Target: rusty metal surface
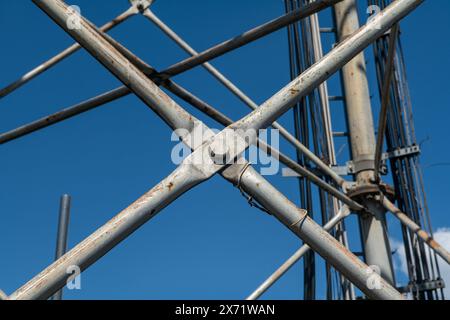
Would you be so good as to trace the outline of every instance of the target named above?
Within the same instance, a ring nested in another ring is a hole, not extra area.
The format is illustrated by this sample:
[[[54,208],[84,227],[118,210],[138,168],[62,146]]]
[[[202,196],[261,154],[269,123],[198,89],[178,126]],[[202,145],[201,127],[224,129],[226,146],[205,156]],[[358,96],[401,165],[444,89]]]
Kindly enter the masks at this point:
[[[79,50],[81,47],[77,42],[53,57],[22,76],[18,79],[4,88],[0,90],[0,99],[6,96],[27,83],[42,73],[46,71],[55,65]],[[139,11],[136,6],[132,6],[124,12],[112,20],[100,27],[102,31],[106,32],[117,26],[125,21],[130,18],[130,17],[139,13]]]
[[[168,68],[163,74],[167,76],[173,76],[218,57],[222,55],[263,37],[301,19],[309,16],[335,4],[343,0],[318,0],[311,3],[301,9],[296,10],[286,15],[280,17],[262,25],[252,29],[240,35],[216,45],[202,52],[198,55],[187,59]]]
[[[429,234],[418,225],[412,220],[404,213],[398,208],[388,199],[385,197],[381,200],[386,209],[399,219],[402,223],[404,225],[421,239],[425,243],[433,250],[443,259],[450,265],[450,253]]]
[[[194,151],[176,170],[152,189],[11,295],[8,299],[45,299],[63,286],[68,276],[66,272],[68,266],[77,265],[84,270],[180,196],[218,173],[259,202],[266,211],[270,213],[344,275],[371,299],[402,299],[402,295],[382,277],[367,272],[368,266],[360,260],[307,215],[306,211],[296,206],[244,161],[231,165],[222,161],[227,156],[231,159],[238,159],[249,146],[258,142],[256,137],[249,139],[241,135],[239,130],[258,129],[267,127],[299,100],[329,77],[393,25],[423,2],[422,0],[398,0],[338,46],[329,54],[247,116],[235,123],[191,95],[186,97],[229,126],[216,135],[200,121],[189,114],[159,88],[158,84],[167,85],[170,81],[163,81],[164,71],[161,75],[127,51],[108,41],[108,37],[99,33],[91,23],[81,18],[81,29],[65,30],[128,87],[127,91],[135,94],[173,129],[185,129],[190,133],[200,130],[207,133],[202,141],[192,141],[182,134],[179,138]],[[62,27],[66,28],[67,7],[61,0],[32,0]],[[312,12],[340,1],[315,1],[308,8]],[[192,67],[207,56],[201,54],[180,64],[184,67]],[[271,28],[253,30],[246,39],[256,39]],[[367,282],[374,276],[379,283],[381,288],[372,291]],[[286,22],[286,16],[265,25],[275,29],[281,27],[276,23]],[[343,218],[339,217],[326,226],[330,228]],[[430,246],[438,248],[433,239],[428,239]],[[231,42],[231,47],[240,43],[238,38],[237,42]],[[169,87],[181,89],[172,83]],[[169,69],[169,74],[178,67]],[[213,54],[220,54],[220,50]],[[423,237],[423,233],[416,231]],[[301,15],[304,11],[296,13]]]
[[[169,125],[184,128],[193,129],[189,122],[192,118],[187,119],[185,112],[165,95],[135,67],[127,63],[126,59],[122,56],[86,22],[82,20],[83,27],[79,30],[70,30],[71,35],[108,68],[146,103],[151,104],[155,110]],[[364,292],[369,296],[382,299],[393,299],[402,297],[381,278],[382,290],[370,291],[367,287],[367,267],[305,214],[300,214],[295,205],[290,204],[294,209],[293,214],[289,212],[289,201],[280,194],[278,199],[272,199],[279,206],[275,206],[278,210],[278,217],[285,225],[302,238],[329,261],[334,266],[349,278]],[[232,129],[249,128],[263,128],[265,123],[275,120],[277,115],[267,111],[268,115],[259,111],[262,107],[248,116],[232,125]],[[65,5],[58,1],[33,1],[37,4],[62,26],[64,26],[65,12]],[[204,181],[224,167],[216,163],[201,166],[197,168]],[[248,147],[249,143],[245,141],[239,141],[240,137],[235,134],[234,138],[238,140],[238,144],[227,145],[231,158],[235,158]],[[289,107],[290,102],[278,101],[279,93],[263,105],[282,110]],[[215,140],[223,140],[228,142],[225,130],[210,138],[208,144],[212,145]],[[298,80],[284,88],[295,98],[299,91],[294,87],[298,84]],[[197,155],[206,156],[204,149],[196,150],[186,159],[187,163]],[[274,207],[274,202],[264,199],[257,199],[269,210]],[[324,80],[322,75],[317,78],[313,76],[309,86],[318,85]],[[365,47],[362,46],[348,53],[349,57]],[[170,106],[173,110],[160,110],[159,105]],[[288,206],[284,210],[277,208],[283,203]],[[253,169],[249,166],[244,175],[245,177]],[[335,65],[336,71],[341,60],[337,59]],[[261,189],[258,182],[254,193]],[[190,186],[180,192],[179,196],[190,188]],[[363,42],[366,46],[371,42]],[[174,110],[176,114],[171,120]],[[300,77],[300,83],[305,80]],[[166,200],[169,204],[172,199]],[[270,185],[265,186],[270,189]],[[280,103],[281,107],[276,103]],[[285,199],[279,203],[281,199]]]
[[[311,248],[306,244],[301,247],[289,258],[273,273],[255,290],[252,294],[248,296],[246,300],[255,300],[259,298],[263,294],[277,281],[299,261]],[[324,231],[329,231],[336,227],[343,220],[350,215],[350,211],[348,207],[342,206],[338,214],[334,216],[331,220],[326,223],[323,227]]]
[[[184,192],[200,182],[198,178],[194,176],[192,168],[187,166],[181,166],[165,179],[104,225],[98,229],[59,259],[45,269],[30,281],[10,295],[7,299],[14,300],[47,299],[58,290],[65,286],[67,279],[69,275],[67,271],[70,266],[77,266],[82,271],[104,255],[130,234],[155,215]]]
[[[298,150],[302,153],[315,164],[318,166],[318,169],[335,181],[341,187],[346,181],[334,171],[334,170],[311,151],[277,122],[273,122],[271,126],[279,131],[282,136]],[[209,63],[205,61],[202,65],[207,71],[228,89],[239,99],[251,109],[254,110],[258,108],[257,104],[219,71]],[[142,14],[149,19],[185,51],[192,56],[197,56],[200,54],[196,51],[162,21],[148,8]]]

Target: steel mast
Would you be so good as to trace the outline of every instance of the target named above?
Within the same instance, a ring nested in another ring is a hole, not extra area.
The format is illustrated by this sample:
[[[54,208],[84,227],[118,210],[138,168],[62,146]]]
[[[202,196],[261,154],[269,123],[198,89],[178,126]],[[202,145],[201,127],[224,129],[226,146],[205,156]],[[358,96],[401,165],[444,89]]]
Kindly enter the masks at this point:
[[[401,293],[410,292],[417,299],[436,299],[443,298],[437,254],[450,264],[450,253],[433,239],[418,158],[417,145],[411,120],[411,109],[401,48],[397,35],[399,21],[419,6],[424,0],[368,1],[384,10],[359,29],[357,0],[285,0],[286,14],[199,53],[195,50],[150,10],[152,0],[131,0],[131,6],[119,19],[99,28],[80,15],[80,28],[69,28],[66,22],[74,14],[62,0],[32,0],[36,5],[76,40],[76,44],[0,91],[0,98],[10,93],[82,47],[122,82],[123,86],[34,122],[0,135],[0,145],[130,94],[135,94],[173,130],[182,129],[194,135],[199,129],[206,134],[201,142],[189,140],[187,135],[179,134],[179,138],[193,151],[179,167],[141,197],[9,296],[0,292],[0,299],[47,299],[64,287],[68,278],[67,267],[76,265],[84,271],[145,223],[180,197],[215,175],[219,175],[235,186],[252,205],[270,214],[304,242],[302,246],[247,299],[257,299],[294,264],[304,257],[304,299],[317,299],[317,262],[320,255],[325,261],[326,298],[331,299],[356,299],[354,285],[369,299],[403,299]],[[213,59],[287,26],[291,81],[259,107],[241,90],[209,63]],[[162,31],[192,56],[159,72],[104,32],[134,15],[142,15],[158,26]],[[253,111],[236,121],[173,82],[170,78],[198,66],[203,66]],[[299,175],[300,205],[293,203],[257,172],[241,155],[253,144],[268,151],[287,167]],[[334,100],[329,96],[326,81],[339,70],[341,75],[352,161],[343,174],[337,160],[329,101]],[[385,217],[388,211],[401,222],[411,281],[407,287],[398,288],[395,279]],[[374,43],[377,75],[381,100],[378,141],[376,137],[363,50]],[[240,132],[248,129],[257,130],[270,126],[279,129],[282,135],[297,151],[297,162],[255,137],[244,137]],[[339,41],[328,54],[323,56],[318,12],[334,5],[335,32]],[[344,221],[352,212],[359,217],[364,262],[357,258],[360,253],[350,251]],[[160,87],[183,99],[226,128],[217,134],[174,101]],[[293,107],[295,134],[290,133],[275,121]],[[394,188],[390,188],[381,178],[389,158]],[[373,290],[368,284],[374,280],[380,287]],[[241,160],[236,163],[224,163],[227,158]],[[387,152],[382,151],[386,132]],[[354,181],[346,181],[343,176],[353,176]],[[210,161],[198,161],[199,157]]]

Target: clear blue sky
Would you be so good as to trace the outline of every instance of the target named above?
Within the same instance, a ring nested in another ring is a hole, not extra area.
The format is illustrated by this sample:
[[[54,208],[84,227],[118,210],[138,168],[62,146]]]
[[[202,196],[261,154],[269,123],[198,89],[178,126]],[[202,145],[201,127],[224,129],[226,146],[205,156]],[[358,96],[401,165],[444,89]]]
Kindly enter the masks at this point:
[[[52,127],[0,147],[0,288],[10,294],[53,261],[59,198],[62,193],[72,194],[73,201],[69,248],[75,245],[175,169],[169,158],[174,143],[170,141],[171,130],[135,97],[130,96]],[[245,297],[298,248],[300,241],[272,217],[249,207],[238,191],[218,176],[180,198],[85,272],[82,277],[82,291],[66,291],[65,297],[72,299],[144,299],[211,298],[240,299]],[[450,162],[450,152],[448,148],[450,95],[448,89],[450,42],[447,34],[450,29],[450,1],[428,1],[402,23],[402,35],[410,84],[418,141],[424,140],[422,162],[434,228],[450,227],[447,205],[450,166],[432,166]],[[0,102],[0,128],[2,132],[118,86],[119,82],[87,53],[81,51]],[[281,0],[215,1],[158,0],[153,11],[199,51],[282,14],[283,6]],[[29,1],[0,1],[0,27],[2,38],[0,83],[2,87],[72,43],[72,39]],[[257,102],[261,103],[289,81],[286,32],[283,30],[216,60],[214,64]],[[153,66],[162,69],[187,56],[144,17],[136,16],[113,31],[112,35]],[[249,111],[202,69],[198,68],[175,79],[235,120]],[[78,0],[70,3],[80,5],[83,14],[99,26],[129,7],[127,1],[99,1]],[[263,297],[295,299],[302,297],[302,271],[300,263]],[[271,181],[293,201],[298,202],[297,182],[274,176]],[[291,114],[280,120],[287,126],[291,125]],[[282,143],[283,150],[293,156],[292,148]],[[350,239],[357,248],[356,229]],[[328,12],[322,16],[325,26],[330,17]],[[318,297],[325,296],[322,285]],[[377,95],[376,87],[372,85],[372,94]],[[213,122],[206,121],[211,126],[221,128]],[[368,68],[373,74],[373,62]],[[195,114],[191,107],[181,104]]]

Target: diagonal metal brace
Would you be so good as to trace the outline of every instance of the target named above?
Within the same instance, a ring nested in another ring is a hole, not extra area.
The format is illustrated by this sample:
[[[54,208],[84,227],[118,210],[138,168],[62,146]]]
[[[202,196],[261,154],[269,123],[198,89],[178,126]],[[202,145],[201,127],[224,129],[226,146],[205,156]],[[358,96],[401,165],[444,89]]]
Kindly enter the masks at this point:
[[[141,225],[182,194],[221,170],[217,155],[237,157],[248,144],[240,134],[233,135],[236,145],[228,145],[225,129],[195,150],[175,172],[118,216],[105,225],[38,276],[16,292],[13,297],[25,297],[36,289],[47,293],[64,284],[65,276],[63,267],[71,262],[79,262],[84,269],[107,252]],[[380,278],[381,290],[369,290],[367,286],[367,266],[355,257],[318,225],[285,198],[250,167],[245,173],[241,180],[250,186],[264,183],[251,194],[256,198],[282,222],[345,275],[370,297],[381,299],[400,299],[401,297],[395,289]],[[304,75],[282,90],[257,110],[233,125],[229,129],[256,129],[265,127],[286,111],[296,99],[322,81],[339,68],[339,64],[348,61],[387,28],[418,6],[423,1],[399,0],[389,7],[373,21],[384,26],[379,30],[373,28],[374,24],[369,24],[366,29],[362,28],[345,46],[338,47],[335,53],[339,59],[332,55],[325,58]],[[161,104],[179,108],[139,71],[120,55],[85,22],[80,30],[68,31],[99,60],[135,92],[145,102],[154,105]],[[61,1],[33,0],[60,25],[64,26],[66,17],[64,13],[65,5]],[[176,124],[191,126],[189,121],[182,112],[176,119]],[[194,159],[207,159],[212,156],[213,162],[199,167]],[[159,115],[170,125],[171,121],[164,113]],[[93,251],[91,246],[100,243],[99,251]],[[298,85],[304,81],[304,86]],[[223,142],[226,148],[221,148]],[[284,93],[287,89],[289,96]]]

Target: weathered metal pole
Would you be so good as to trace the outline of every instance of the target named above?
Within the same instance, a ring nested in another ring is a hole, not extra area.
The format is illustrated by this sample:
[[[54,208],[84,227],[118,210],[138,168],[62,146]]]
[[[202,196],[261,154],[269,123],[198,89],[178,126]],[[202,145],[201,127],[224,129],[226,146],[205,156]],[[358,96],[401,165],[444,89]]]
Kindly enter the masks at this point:
[[[443,246],[433,239],[433,237],[424,230],[415,222],[404,213],[385,197],[382,200],[384,207],[400,220],[402,224],[408,228],[412,232],[415,234],[434,251],[445,261],[450,265],[450,254]]]
[[[315,164],[316,164],[321,171],[331,177],[338,185],[342,186],[346,181],[334,171],[317,156],[304,145],[287,130],[277,122],[273,122],[272,127],[278,130],[283,137]],[[254,110],[258,108],[257,104],[241,90],[218,70],[208,62],[201,64],[208,72],[220,82],[251,109]],[[185,51],[194,57],[200,54],[196,51],[153,13],[150,9],[146,9],[142,14],[151,21],[167,35]]]
[[[385,212],[384,208],[375,202],[365,190],[373,189],[374,175],[375,136],[370,97],[366,72],[365,54],[361,53],[342,68],[342,76],[346,102],[348,122],[354,168],[356,173],[356,191],[361,195],[361,200],[369,209],[370,213],[360,215],[360,219],[363,247],[366,263],[372,266],[376,266],[380,269],[382,277],[394,285],[395,281],[391,256],[391,251],[386,231]],[[359,29],[358,7],[356,0],[345,0],[336,4],[334,8],[338,38],[341,43],[352,34]]]
[[[301,259],[311,248],[306,244],[301,247],[290,257],[274,272],[255,290],[252,294],[248,296],[246,300],[255,300],[259,298],[263,294],[277,281]],[[323,227],[324,230],[329,231],[335,227],[341,222],[348,216],[350,212],[347,206],[343,206],[339,212]]]
[[[7,132],[0,134],[0,145],[14,140],[62,121],[83,113],[119,98],[129,94],[130,92],[127,87],[120,87],[118,88],[100,95],[64,109],[29,123],[16,128]]]
[[[273,158],[277,159],[282,163],[295,172],[306,178],[347,205],[354,210],[360,211],[363,207],[351,199],[342,192],[336,189],[333,185],[326,182],[282,153],[268,145],[265,142],[258,139],[257,146],[270,153]],[[155,83],[162,86],[180,98],[189,103],[205,114],[227,127],[233,123],[233,121],[220,112],[185,89],[169,79],[162,81],[156,80]],[[154,74],[158,72],[154,68],[143,61],[114,39],[107,34],[98,30],[98,32],[126,58],[145,74]],[[1,134],[0,141],[1,143]]]
[[[184,60],[168,68],[164,73],[166,75],[174,76],[213,59],[263,37],[284,27],[320,11],[342,0],[317,0],[310,3],[301,8],[252,29],[240,35],[225,41],[206,50],[197,55]]]
[[[379,181],[380,177],[379,173],[383,148],[385,134],[387,123],[388,113],[388,109],[390,102],[391,85],[391,81],[394,71],[394,66],[396,53],[397,39],[398,34],[399,30],[399,26],[397,23],[391,30],[389,38],[389,43],[387,60],[386,64],[385,73],[383,81],[381,108],[379,119],[377,141],[375,155],[375,173],[374,175],[376,180]]]
[[[302,213],[295,205],[286,198],[251,167],[239,175],[239,171],[235,171],[238,167],[232,166],[223,172],[224,176],[236,184],[240,181],[243,190],[249,194],[278,219],[282,223],[306,243],[313,250],[319,254],[334,267],[345,275],[356,286],[366,294],[373,299],[383,299],[392,300],[403,299],[396,290],[378,275],[373,275],[377,281],[380,281],[381,286],[381,290],[372,290],[369,285],[372,280],[368,271],[368,266],[360,260],[306,214],[306,212]],[[239,181],[236,176],[240,177]]]
[[[322,109],[322,113],[324,124],[324,129],[328,151],[328,159],[331,166],[337,166],[337,162],[333,132],[330,108],[330,99],[328,91],[327,82],[324,82],[318,89]],[[321,29],[319,23],[319,14],[315,14],[310,17],[312,42],[315,61],[319,61],[323,56],[323,51],[321,37]],[[354,286],[344,277],[340,275],[343,291],[343,296],[345,300],[354,300],[355,298]],[[348,248],[348,241],[347,234],[344,223],[336,225],[336,233],[338,236],[338,240]],[[342,208],[342,204],[335,198],[333,198],[333,211],[336,216]]]
[[[67,250],[68,228],[69,227],[70,215],[71,199],[70,195],[65,194],[61,196],[60,202],[59,217],[56,248],[55,260],[57,260],[65,254]],[[63,288],[53,295],[53,300],[62,300]]]
[[[114,247],[143,224],[152,218],[160,211],[186,191],[200,182],[199,175],[196,176],[192,174],[192,169],[186,165],[182,165],[176,169],[173,173],[112,219],[89,236],[35,277],[8,297],[8,299],[15,300],[26,300],[47,299],[58,290],[64,286],[70,274],[66,271],[70,268],[76,267],[83,271]]]
[[[257,40],[288,25],[328,7],[341,0],[318,0],[302,8],[263,24],[221,43],[213,47],[194,57],[190,57],[159,73],[146,72],[146,75],[158,83],[164,73],[164,79],[168,79],[167,72],[174,76],[198,66],[205,62]],[[125,86],[123,86],[107,92],[43,118],[0,135],[0,144],[7,142],[35,131],[43,128],[47,126],[69,118],[97,107],[101,105],[125,96],[132,92]],[[139,1],[131,1],[135,4],[126,12],[130,11],[134,14],[139,12],[138,6]],[[99,29],[105,32],[105,26],[111,29],[111,24],[109,23]],[[73,46],[79,49],[80,45],[76,42]],[[145,1],[146,5],[150,5],[151,1]],[[175,65],[179,71],[174,73]],[[46,63],[48,63],[55,58],[53,58]],[[146,7],[140,9],[145,10]]]
[[[51,68],[80,49],[81,47],[77,42],[45,62],[28,72],[12,83],[0,90],[0,99],[6,96],[15,90],[19,88],[27,83],[45,71]],[[140,10],[134,5],[128,9],[124,12],[109,22],[103,25],[100,29],[105,32],[106,32],[117,26],[125,21],[132,16],[138,14]]]
[[[202,148],[198,148],[170,176],[124,211],[98,230],[31,281],[11,295],[11,299],[43,298],[62,287],[67,276],[65,272],[68,265],[76,264],[83,270],[93,263],[139,227],[182,194],[196,185],[222,170],[224,166],[213,163],[200,166],[190,162],[199,156],[209,157],[208,150],[215,150],[216,142],[225,141],[232,159],[248,147],[248,142],[241,137],[237,145],[227,139],[225,130],[212,137],[208,137]],[[370,297],[377,299],[402,299],[401,295],[391,286],[379,277],[381,289],[372,290],[367,286],[369,279],[373,277],[367,273],[367,266],[358,259],[317,224],[272,186],[252,168],[233,165],[221,173],[235,184],[240,185],[293,232],[299,236]],[[318,85],[393,24],[421,4],[423,0],[399,0],[376,19],[383,26],[379,31],[370,30],[370,25],[356,33],[348,40],[302,76],[291,83],[270,99],[257,110],[227,129],[244,129],[251,128],[257,129],[267,127],[280,115],[287,111],[304,93]],[[82,22],[82,28],[78,30],[66,30],[92,54],[133,90],[141,99],[152,107],[171,127],[192,129],[196,126],[204,126],[201,122],[196,121],[131,64],[112,47],[86,22]],[[51,16],[60,26],[64,27],[67,16],[65,4],[58,0],[33,0],[37,5]]]
[[[98,103],[105,103],[131,93],[127,87],[120,87],[116,89],[63,110],[12,130],[6,133],[0,134],[0,144],[8,142],[53,124],[70,118],[76,115],[90,110],[93,108],[98,107]],[[266,150],[275,158],[298,174],[303,176],[351,207],[352,209],[357,211],[363,208],[343,193],[314,174],[277,150],[270,147],[262,141],[258,141],[258,145]],[[156,78],[155,83],[164,87],[171,92],[222,124],[227,126],[233,123],[230,119],[183,88],[169,79],[162,81]],[[143,72],[148,75],[158,74],[158,72],[137,57],[127,49],[104,32],[98,30],[106,40]]]

